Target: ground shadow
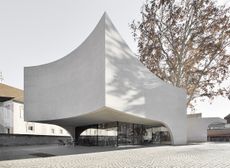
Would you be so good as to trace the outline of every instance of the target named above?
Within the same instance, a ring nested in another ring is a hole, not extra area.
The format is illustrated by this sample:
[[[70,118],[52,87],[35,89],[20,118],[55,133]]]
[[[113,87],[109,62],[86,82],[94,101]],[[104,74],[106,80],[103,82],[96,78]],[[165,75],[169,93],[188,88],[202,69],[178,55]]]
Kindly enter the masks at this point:
[[[159,147],[163,146],[167,146],[169,145],[157,144],[159,145],[153,145],[143,146],[139,145],[127,146],[112,147],[110,146],[73,146],[55,145],[51,145],[21,146],[0,147],[0,161],[7,160],[25,159],[34,158],[48,157],[63,156],[71,155],[86,154],[93,153],[106,152],[124,150],[129,150],[142,148]]]

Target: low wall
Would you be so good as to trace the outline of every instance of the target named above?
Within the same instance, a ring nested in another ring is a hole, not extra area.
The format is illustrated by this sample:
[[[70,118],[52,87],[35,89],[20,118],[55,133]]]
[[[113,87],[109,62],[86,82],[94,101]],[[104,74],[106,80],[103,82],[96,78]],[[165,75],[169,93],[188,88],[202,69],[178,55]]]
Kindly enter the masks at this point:
[[[210,124],[217,123],[226,123],[226,120],[219,118],[214,117],[210,117],[208,118],[188,118],[187,123],[188,123],[187,128],[187,138],[188,142],[206,142],[207,140],[207,133],[208,127]]]
[[[54,136],[36,135],[18,134],[0,134],[0,146],[9,146],[26,145],[34,145],[51,144],[58,144],[60,143],[59,140],[65,142],[70,140],[72,138],[68,136]]]

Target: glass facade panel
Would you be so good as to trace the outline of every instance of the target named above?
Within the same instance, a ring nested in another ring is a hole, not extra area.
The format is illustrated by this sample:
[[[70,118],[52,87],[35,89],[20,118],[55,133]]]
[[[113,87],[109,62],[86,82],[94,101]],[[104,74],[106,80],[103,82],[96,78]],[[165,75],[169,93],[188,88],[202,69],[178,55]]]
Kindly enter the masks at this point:
[[[138,124],[119,122],[113,122],[109,123],[103,123],[91,126],[86,130],[82,133],[79,139],[79,144],[82,145],[89,145],[110,146],[134,145],[151,144],[167,144],[171,142],[170,137],[168,130],[164,127],[161,126],[157,127],[149,126]]]
[[[127,136],[126,130],[127,132],[126,124],[124,123],[118,123],[118,144],[121,145],[126,145],[127,138],[126,140]]]
[[[101,146],[116,146],[117,144],[117,123],[115,122],[111,122],[113,123],[106,123],[98,124],[98,145]]]
[[[134,124],[133,128],[134,126],[134,144],[136,145],[143,144],[143,135],[145,131],[143,130],[143,126],[139,124]]]

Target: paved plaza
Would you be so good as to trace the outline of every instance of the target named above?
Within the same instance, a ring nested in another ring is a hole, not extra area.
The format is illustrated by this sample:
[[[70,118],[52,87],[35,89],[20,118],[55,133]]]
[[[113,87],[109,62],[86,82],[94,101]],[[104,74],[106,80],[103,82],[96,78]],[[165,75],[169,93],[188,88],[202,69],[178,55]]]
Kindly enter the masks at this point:
[[[13,159],[12,154],[16,155],[16,158],[22,158],[17,160],[8,160],[0,161],[0,168],[73,168],[77,167],[84,168],[100,168],[117,168],[122,167],[131,168],[135,167],[150,168],[154,167],[161,168],[167,168],[171,167],[180,168],[196,168],[200,167],[205,168],[226,168],[230,167],[230,143],[205,143],[201,144],[182,146],[161,146],[137,148],[121,148],[99,147],[77,147],[55,146],[41,146],[19,147],[7,147],[0,148],[1,152],[0,153],[1,160],[5,157],[5,159]],[[52,157],[48,157],[32,155],[38,153],[42,153]]]

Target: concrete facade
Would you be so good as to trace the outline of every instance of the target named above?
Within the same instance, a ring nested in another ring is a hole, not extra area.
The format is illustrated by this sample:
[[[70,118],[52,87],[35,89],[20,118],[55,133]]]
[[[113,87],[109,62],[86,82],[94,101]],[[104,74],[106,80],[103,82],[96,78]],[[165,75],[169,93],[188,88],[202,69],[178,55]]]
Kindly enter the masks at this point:
[[[54,62],[43,65],[24,68],[25,106],[25,120],[32,121],[56,124],[65,128],[70,132],[73,137],[77,137],[75,129],[77,127],[83,128],[88,125],[101,123],[118,121],[157,126],[166,126],[170,133],[172,140],[172,144],[185,144],[187,141],[187,135],[186,96],[184,90],[175,87],[167,84],[158,78],[153,74],[141,63],[137,59],[120,35],[107,15],[105,13],[96,27],[86,40],[76,49],[66,56],[61,59]],[[78,135],[85,130],[83,129],[77,132]]]
[[[190,142],[206,142],[207,140],[208,132],[207,134],[208,128],[208,126],[211,124],[226,123],[227,121],[223,119],[215,117],[206,118],[202,118],[201,115],[194,115],[194,117],[190,116],[189,118],[188,116],[187,134],[187,141]]]
[[[55,125],[40,123],[30,122],[26,122],[24,119],[24,111],[23,94],[23,90],[15,88],[11,86],[4,84],[0,84],[0,133],[11,134],[22,134],[43,135],[64,136],[69,136],[68,132],[64,129],[59,126]]]

